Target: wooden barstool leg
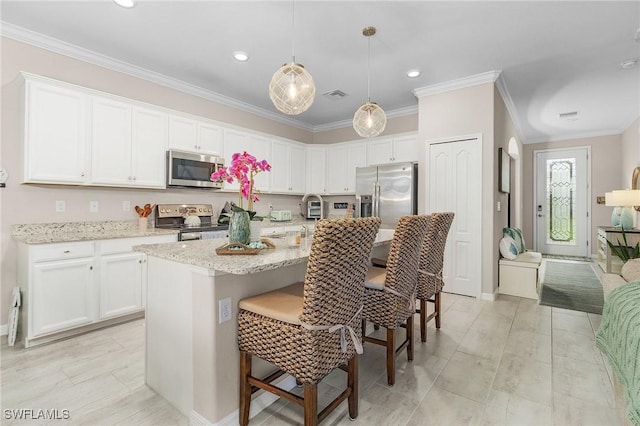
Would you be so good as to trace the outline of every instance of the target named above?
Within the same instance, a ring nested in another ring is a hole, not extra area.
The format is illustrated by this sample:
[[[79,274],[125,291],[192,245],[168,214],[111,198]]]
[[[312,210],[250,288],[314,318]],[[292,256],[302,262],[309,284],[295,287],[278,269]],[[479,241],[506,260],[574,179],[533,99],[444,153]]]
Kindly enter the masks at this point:
[[[353,420],[357,418],[358,414],[358,359],[359,357],[357,353],[351,358],[348,364],[348,388],[351,392],[348,398],[349,417]]]
[[[312,384],[303,384],[304,394],[304,426],[316,426],[318,423],[318,404],[317,383]]]
[[[394,329],[387,328],[386,347],[387,369],[388,384],[391,386],[395,384],[395,352]]]
[[[251,354],[240,350],[240,369],[239,416],[239,422],[240,426],[246,426],[249,422],[249,418],[251,399],[251,390],[252,386],[249,384],[248,377],[251,376]]]
[[[436,315],[435,313],[436,327],[438,329],[440,329],[441,325],[441,308],[440,310],[441,304],[441,300],[440,295],[441,297],[441,292],[437,291],[435,295],[435,309]]]
[[[407,320],[406,329],[406,337],[408,341],[407,350],[407,356],[409,361],[413,361],[414,357],[413,334],[414,320],[413,321],[414,316],[412,313]]]
[[[420,325],[421,341],[426,343],[427,339],[427,329],[426,325],[427,309],[427,304],[425,299],[420,299]]]

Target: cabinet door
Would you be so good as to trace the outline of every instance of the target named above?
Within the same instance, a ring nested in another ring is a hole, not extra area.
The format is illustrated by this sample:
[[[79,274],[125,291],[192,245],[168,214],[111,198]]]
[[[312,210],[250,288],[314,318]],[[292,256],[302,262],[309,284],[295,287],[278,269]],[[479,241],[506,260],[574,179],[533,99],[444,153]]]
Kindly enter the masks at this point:
[[[205,123],[198,123],[198,134],[197,143],[198,151],[204,154],[209,154],[222,155],[223,150],[222,141],[222,131],[219,127]]]
[[[376,165],[389,163],[393,161],[393,139],[385,139],[383,140],[375,140],[367,142],[369,146],[368,153],[368,165]]]
[[[339,147],[333,147],[327,150],[327,188],[329,193],[334,194],[339,194],[347,192],[347,167],[348,163],[347,158],[347,146],[341,146]]]
[[[248,151],[251,155],[255,156],[258,161],[260,161],[264,159],[271,164],[272,163],[271,146],[271,141],[267,138],[255,135],[249,135],[249,144],[250,146]],[[271,172],[259,172],[254,179],[254,187],[260,192],[270,192],[271,188]]]
[[[272,157],[271,186],[272,192],[281,193],[289,193],[291,190],[289,176],[291,167],[290,148],[290,144],[283,141],[274,140],[272,143]]]
[[[166,184],[166,161],[167,139],[167,127],[168,119],[167,115],[157,111],[139,108],[134,108],[132,120],[132,184],[139,187],[165,188]]]
[[[241,153],[250,149],[249,134],[235,130],[225,129],[223,134],[224,158],[226,167],[231,166],[232,156],[235,153]],[[224,190],[229,191],[239,191],[239,184],[235,181],[231,183],[224,182]]]
[[[346,192],[355,194],[356,180],[356,167],[366,167],[367,156],[367,147],[365,143],[358,143],[347,146],[347,156],[346,179]]]
[[[419,160],[419,151],[418,140],[417,135],[413,135],[394,139],[394,150],[393,161],[396,162],[415,162]]]
[[[304,147],[292,144],[290,147],[290,165],[289,182],[290,192],[304,195],[306,187],[305,167],[306,163],[306,151]]]
[[[141,253],[120,253],[122,254],[105,255],[100,258],[100,279],[99,283],[100,293],[100,319],[122,315],[143,309],[142,297],[143,275],[143,267],[144,255]]]
[[[169,116],[169,140],[168,142],[169,148],[174,149],[192,152],[197,151],[198,147],[197,138],[198,137],[197,130],[197,122],[191,119],[179,116]]]
[[[311,193],[324,194],[327,192],[326,181],[326,167],[327,163],[326,159],[327,153],[327,148],[323,147],[307,147],[306,152],[306,172],[307,192]]]
[[[81,184],[85,182],[87,162],[86,112],[87,108],[85,94],[27,80],[25,100],[25,149],[24,182],[65,183]]]
[[[29,304],[30,312],[29,335],[33,337],[60,330],[90,323],[94,320],[94,302],[95,298],[93,276],[93,258],[78,258],[72,259],[35,263],[32,269],[32,281],[29,295],[32,299]]]
[[[91,127],[91,143],[92,155],[91,182],[97,184],[120,185],[133,185],[133,176],[131,170],[131,106],[105,98],[93,97],[91,101],[92,108]]]

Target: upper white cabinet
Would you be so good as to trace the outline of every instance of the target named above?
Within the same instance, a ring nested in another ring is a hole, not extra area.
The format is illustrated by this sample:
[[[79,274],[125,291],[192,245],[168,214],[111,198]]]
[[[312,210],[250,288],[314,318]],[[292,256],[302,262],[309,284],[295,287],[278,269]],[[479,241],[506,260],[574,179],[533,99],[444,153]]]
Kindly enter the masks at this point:
[[[323,194],[328,193],[326,180],[327,172],[327,148],[323,146],[308,146],[306,149],[306,191],[310,193]]]
[[[25,150],[24,183],[54,183],[83,184],[87,178],[88,165],[86,143],[87,97],[83,93],[29,79],[25,80],[24,136]]]
[[[368,142],[368,165],[374,165],[383,164],[395,162],[418,161],[418,152],[417,135],[411,135],[390,139],[373,140]]]
[[[222,129],[219,127],[204,121],[176,115],[169,116],[169,148],[192,152],[199,152],[205,154],[215,154],[219,155],[223,153],[222,134]]]
[[[223,136],[223,148],[225,163],[227,167],[231,165],[232,157],[233,153],[241,153],[244,151],[248,151],[250,147],[249,135],[247,133],[230,129],[225,129]],[[235,181],[232,183],[224,182],[224,190],[234,191],[238,191],[240,185]]]
[[[333,146],[327,150],[327,162],[328,166],[327,179],[327,188],[329,193],[334,194],[342,194],[346,193],[351,194],[355,194],[355,184],[356,178],[355,173],[357,167],[363,167],[367,166],[367,147],[365,143],[361,142],[356,142],[337,146]]]
[[[241,153],[245,151],[254,156],[258,161],[267,160],[273,167],[272,158],[272,149],[271,142],[268,138],[258,135],[233,129],[224,129],[224,152],[225,166],[230,166],[234,153]],[[270,172],[259,172],[254,179],[254,187],[258,192],[269,192],[271,189],[271,182],[272,180]],[[237,182],[229,183],[225,182],[224,190],[236,191],[240,188]]]
[[[296,194],[304,194],[306,185],[306,151],[303,146],[284,141],[274,140],[272,143],[272,155],[271,188],[272,192]]]
[[[134,107],[129,104],[106,98],[92,97],[91,130],[91,148],[92,154],[91,183],[101,185],[161,188],[165,186],[165,165],[164,156],[166,149],[166,115],[155,111]]]

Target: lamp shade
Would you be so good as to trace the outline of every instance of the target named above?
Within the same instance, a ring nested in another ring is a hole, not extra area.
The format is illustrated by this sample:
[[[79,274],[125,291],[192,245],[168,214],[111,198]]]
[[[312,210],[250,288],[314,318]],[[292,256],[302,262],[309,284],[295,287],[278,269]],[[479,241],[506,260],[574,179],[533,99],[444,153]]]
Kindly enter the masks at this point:
[[[297,115],[305,111],[311,106],[314,101],[316,89],[311,75],[305,69],[303,65],[292,62],[284,65],[274,73],[269,86],[269,95],[275,107],[280,111],[289,115]]]
[[[386,128],[386,115],[383,109],[374,102],[366,102],[355,112],[353,120],[353,126],[356,132],[362,137],[374,137],[379,135]]]
[[[640,190],[616,190],[609,192],[605,193],[605,206],[621,207],[625,207],[640,206]]]

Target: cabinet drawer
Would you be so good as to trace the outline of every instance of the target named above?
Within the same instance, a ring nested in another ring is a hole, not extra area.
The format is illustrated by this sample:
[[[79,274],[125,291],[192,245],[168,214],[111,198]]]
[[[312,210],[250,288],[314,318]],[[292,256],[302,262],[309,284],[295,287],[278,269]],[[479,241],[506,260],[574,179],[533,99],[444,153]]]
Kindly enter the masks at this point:
[[[32,262],[37,262],[50,260],[73,259],[71,258],[92,257],[94,254],[94,241],[88,242],[81,242],[61,243],[33,246],[30,250]]]

